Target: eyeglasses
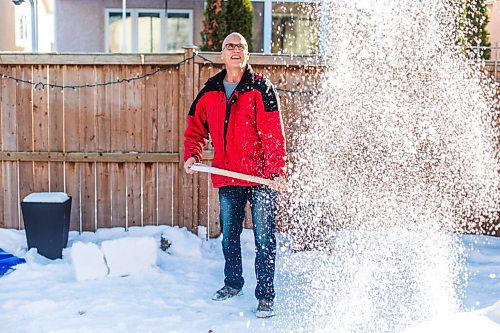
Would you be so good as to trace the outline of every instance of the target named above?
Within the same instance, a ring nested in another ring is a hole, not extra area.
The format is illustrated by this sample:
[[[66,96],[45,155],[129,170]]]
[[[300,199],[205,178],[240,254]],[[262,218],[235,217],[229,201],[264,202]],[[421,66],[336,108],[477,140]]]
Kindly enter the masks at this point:
[[[247,46],[244,44],[238,44],[228,43],[226,44],[225,44],[224,48],[230,51],[237,49],[239,51],[243,51],[247,49]]]

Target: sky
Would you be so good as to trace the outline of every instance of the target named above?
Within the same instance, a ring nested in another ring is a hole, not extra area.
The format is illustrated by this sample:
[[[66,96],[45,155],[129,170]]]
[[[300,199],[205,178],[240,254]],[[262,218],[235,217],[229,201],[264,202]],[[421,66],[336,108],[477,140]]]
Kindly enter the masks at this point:
[[[254,313],[257,302],[253,294],[255,279],[253,268],[253,236],[250,230],[243,230],[242,242],[245,284],[242,295],[222,302],[211,301],[212,294],[223,285],[223,256],[219,239],[205,240],[203,228],[198,236],[179,227],[160,226],[132,227],[128,232],[121,228],[99,229],[95,232],[70,232],[68,246],[63,251],[63,259],[50,260],[38,254],[36,249],[27,250],[25,231],[0,229],[0,248],[19,257],[25,258],[26,262],[0,278],[0,333],[39,332],[172,332],[186,333],[193,332],[351,332],[351,330],[334,330],[328,323],[321,327],[311,327],[307,310],[290,309],[290,297],[308,297],[297,292],[290,279],[293,267],[305,266],[317,254],[313,251],[295,253],[290,249],[287,235],[278,234],[278,253],[276,277],[276,316],[269,319],[257,319]],[[410,323],[401,332],[407,333],[452,332],[456,333],[475,332],[487,333],[500,332],[500,238],[468,235],[457,237],[464,245],[465,270],[468,278],[461,297],[462,305],[459,311],[448,313],[423,321]],[[167,239],[171,245],[166,251],[160,249],[160,237]],[[331,325],[335,320],[335,315],[331,314]]]

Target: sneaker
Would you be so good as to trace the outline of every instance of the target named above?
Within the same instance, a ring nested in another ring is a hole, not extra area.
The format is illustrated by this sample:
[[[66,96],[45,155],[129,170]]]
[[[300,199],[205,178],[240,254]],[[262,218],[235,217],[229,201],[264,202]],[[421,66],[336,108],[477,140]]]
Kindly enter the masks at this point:
[[[239,296],[243,294],[242,293],[241,289],[231,288],[233,287],[228,286],[224,286],[213,295],[212,300],[218,301],[222,301],[235,296]]]
[[[275,315],[273,305],[273,301],[271,300],[267,300],[261,299],[263,300],[259,300],[259,303],[256,312],[256,317],[259,318],[267,318],[272,317]]]

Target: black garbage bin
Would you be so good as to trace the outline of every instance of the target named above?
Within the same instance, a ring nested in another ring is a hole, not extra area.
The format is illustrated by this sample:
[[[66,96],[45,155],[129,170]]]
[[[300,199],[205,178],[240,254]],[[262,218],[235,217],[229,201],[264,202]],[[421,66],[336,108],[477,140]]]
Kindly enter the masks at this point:
[[[40,192],[33,193],[25,197],[21,203],[21,207],[24,220],[25,230],[27,239],[28,249],[34,248],[38,248],[38,253],[50,259],[62,258],[62,249],[66,247],[68,240],[72,197],[62,192]]]

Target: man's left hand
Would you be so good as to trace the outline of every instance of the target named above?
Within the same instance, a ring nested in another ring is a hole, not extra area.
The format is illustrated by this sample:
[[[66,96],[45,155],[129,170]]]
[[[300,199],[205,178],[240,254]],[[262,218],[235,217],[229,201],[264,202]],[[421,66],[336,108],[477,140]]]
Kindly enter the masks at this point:
[[[273,178],[273,183],[269,185],[270,188],[277,191],[281,192],[286,190],[286,183],[284,177],[277,177]]]

